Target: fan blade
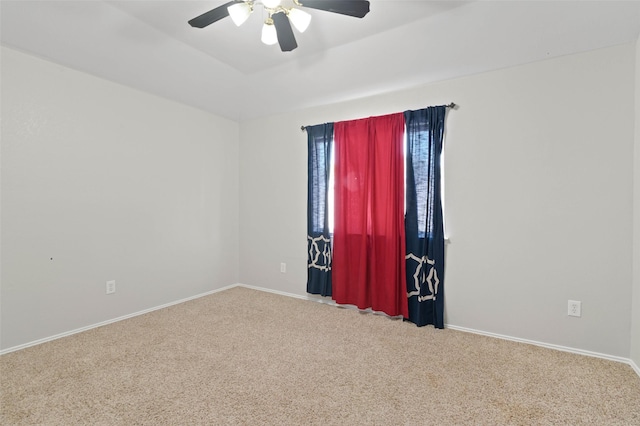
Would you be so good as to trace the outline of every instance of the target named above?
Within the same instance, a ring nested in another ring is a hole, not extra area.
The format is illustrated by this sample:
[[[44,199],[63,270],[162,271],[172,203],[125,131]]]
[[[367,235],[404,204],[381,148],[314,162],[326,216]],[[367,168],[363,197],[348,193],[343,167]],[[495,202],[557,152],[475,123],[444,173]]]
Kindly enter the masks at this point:
[[[187,22],[193,27],[199,28],[203,28],[217,21],[229,16],[227,8],[232,5],[236,3],[240,3],[244,0],[232,0],[201,15]]]
[[[280,47],[283,52],[287,51],[291,51],[297,48],[297,43],[295,39],[294,34],[290,22],[288,18],[284,12],[279,12],[272,15],[271,17],[276,30],[278,40]]]
[[[355,17],[362,18],[370,11],[370,2],[363,0],[299,0],[300,5],[311,8]]]

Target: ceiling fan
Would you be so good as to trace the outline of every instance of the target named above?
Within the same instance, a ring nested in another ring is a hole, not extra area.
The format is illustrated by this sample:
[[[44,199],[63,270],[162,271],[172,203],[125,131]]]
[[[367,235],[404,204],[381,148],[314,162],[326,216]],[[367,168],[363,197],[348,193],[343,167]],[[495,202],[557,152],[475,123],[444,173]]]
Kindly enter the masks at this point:
[[[282,51],[291,51],[298,47],[291,24],[300,32],[304,32],[307,28],[311,19],[311,15],[304,11],[295,7],[288,7],[281,5],[281,0],[233,0],[191,19],[188,23],[193,27],[203,28],[230,15],[237,27],[245,22],[253,11],[254,5],[259,4],[268,12],[268,17],[265,21],[262,30],[262,42],[270,45],[278,43]],[[363,18],[370,10],[370,2],[363,0],[291,0],[294,6],[303,7],[326,11],[359,18]]]

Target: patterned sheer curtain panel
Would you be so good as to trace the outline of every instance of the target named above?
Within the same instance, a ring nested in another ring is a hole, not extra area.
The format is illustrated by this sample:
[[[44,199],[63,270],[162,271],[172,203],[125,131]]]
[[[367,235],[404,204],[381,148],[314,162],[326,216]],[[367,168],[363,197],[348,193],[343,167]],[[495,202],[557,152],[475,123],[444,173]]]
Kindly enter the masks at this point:
[[[444,328],[443,310],[444,309],[444,234],[441,187],[441,165],[446,105],[404,112],[407,138],[406,205],[405,228],[407,250],[406,264],[407,291],[409,310],[408,320],[419,326],[432,324],[437,328]]]
[[[311,294],[318,294],[324,296],[332,296],[332,246],[328,220],[329,216],[328,205],[329,181],[331,170],[331,154],[333,147],[333,139],[334,127],[333,122],[307,127],[308,149],[308,196],[307,217],[308,269],[307,292]]]

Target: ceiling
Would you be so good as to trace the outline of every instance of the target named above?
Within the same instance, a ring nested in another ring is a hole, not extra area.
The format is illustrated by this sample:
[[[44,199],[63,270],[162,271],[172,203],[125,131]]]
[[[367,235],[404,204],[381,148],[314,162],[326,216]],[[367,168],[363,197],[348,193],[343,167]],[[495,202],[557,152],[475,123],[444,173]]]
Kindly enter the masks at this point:
[[[244,25],[236,27],[229,17],[202,29],[189,27],[188,20],[226,2],[222,0],[130,0],[126,1],[88,0],[61,1],[57,0],[0,0],[1,43],[5,46],[23,51],[69,67],[189,105],[238,121],[348,100],[573,53],[636,41],[640,32],[640,0],[614,1],[527,1],[523,0],[491,1],[371,0],[371,12],[362,19],[309,9],[313,19],[305,34],[295,33],[299,48],[291,52],[281,52],[278,46],[267,46],[259,42],[263,12],[259,6]]]

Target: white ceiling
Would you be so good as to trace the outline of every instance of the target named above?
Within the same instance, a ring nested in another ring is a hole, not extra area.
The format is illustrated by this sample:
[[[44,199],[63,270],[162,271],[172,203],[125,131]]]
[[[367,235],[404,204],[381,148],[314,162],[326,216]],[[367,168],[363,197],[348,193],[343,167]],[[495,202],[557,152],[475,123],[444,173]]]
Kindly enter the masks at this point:
[[[309,9],[313,17],[309,29],[303,34],[296,33],[299,49],[285,53],[276,46],[265,46],[260,41],[262,11],[258,6],[249,20],[238,29],[228,17],[203,29],[189,27],[188,20],[226,2],[222,0],[197,1],[183,0],[79,0],[65,1],[0,0],[1,40],[3,45],[30,53],[78,70],[177,101],[235,120],[241,120],[357,98],[543,59],[635,41],[640,33],[640,0],[614,1],[527,1],[523,0],[493,1],[371,0],[371,12],[362,19]]]

